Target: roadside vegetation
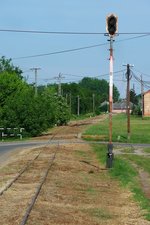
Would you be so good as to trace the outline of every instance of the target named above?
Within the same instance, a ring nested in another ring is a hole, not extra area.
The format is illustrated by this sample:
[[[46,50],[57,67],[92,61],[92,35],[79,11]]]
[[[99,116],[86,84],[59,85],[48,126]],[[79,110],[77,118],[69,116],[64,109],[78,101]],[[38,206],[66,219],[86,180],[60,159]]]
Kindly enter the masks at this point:
[[[119,180],[122,187],[125,188],[129,188],[133,194],[133,198],[137,201],[143,211],[142,212],[142,213],[147,220],[150,220],[150,199],[147,198],[143,190],[142,189],[141,184],[139,178],[137,169],[133,166],[131,162],[133,162],[138,166],[144,169],[150,173],[150,170],[149,159],[144,158],[140,156],[133,156],[126,155],[122,156],[115,156],[114,165],[113,163],[113,168],[109,170],[109,173],[112,178]],[[93,145],[93,148],[96,153],[98,158],[101,163],[106,164],[106,158],[107,146],[105,145]]]
[[[129,188],[133,194],[133,198],[138,202],[140,206],[143,211],[142,212],[146,219],[150,221],[150,200],[144,191],[141,181],[139,177],[139,170],[144,171],[148,174],[148,177],[150,177],[150,168],[149,157],[144,155],[135,155],[135,150],[132,146],[124,147],[120,150],[115,148],[116,152],[119,151],[124,154],[115,155],[113,166],[109,171],[110,176],[115,179],[119,180],[123,188]],[[113,115],[113,136],[112,140],[117,142],[144,143],[150,143],[150,134],[149,130],[150,124],[150,118],[145,118],[143,119],[139,116],[131,115],[131,137],[129,141],[127,138],[127,118],[125,114],[118,115]],[[94,140],[94,138],[101,141],[103,136],[103,140],[108,141],[109,121],[108,118],[105,120],[100,122],[99,124],[93,125],[86,130],[83,137],[89,137],[85,139]],[[100,162],[106,165],[106,161],[107,147],[106,145],[93,145],[93,148],[96,153],[98,158]],[[150,148],[147,148],[140,150],[144,153],[150,153]]]
[[[150,119],[148,118],[141,119],[143,118],[140,116],[131,115],[131,136],[129,141],[127,138],[127,116],[124,114],[120,114],[118,115],[114,115],[113,118],[113,132],[112,137],[113,141],[121,142],[140,143],[150,143],[150,134],[149,130],[150,124]],[[100,123],[90,127],[85,131],[84,135],[99,135],[99,138],[97,139],[101,140],[101,135],[103,138],[103,140],[108,141],[109,133],[109,119],[105,120],[100,122]],[[88,139],[94,139],[94,137],[90,138],[88,136]]]
[[[23,76],[23,72],[20,68],[13,65],[11,59],[7,59],[4,57],[0,57],[0,86],[1,90],[0,95],[0,128],[5,128],[4,133],[8,133],[8,130],[6,128],[14,129],[15,128],[24,128],[23,136],[31,137],[34,136],[38,136],[45,132],[50,128],[56,125],[60,126],[62,125],[66,125],[70,119],[72,117],[76,119],[83,117],[85,118],[93,115],[100,114],[100,104],[104,101],[108,99],[108,93],[109,85],[106,80],[100,80],[96,78],[90,78],[86,77],[82,79],[79,83],[62,84],[62,92],[58,94],[58,84],[49,84],[46,86],[38,86],[36,95],[35,84],[33,83],[29,85]],[[118,101],[119,93],[116,87],[114,85],[114,99]],[[78,95],[80,100],[80,116],[77,116]]]
[[[41,92],[39,91],[37,97],[35,94],[35,89],[33,84],[29,84],[24,80],[22,76],[22,72],[19,68],[14,66],[11,61],[2,57],[0,60],[0,86],[1,90],[0,95],[0,128],[4,128],[4,132],[8,133],[8,129],[15,128],[24,128],[24,136],[37,136],[46,131],[50,127],[54,126],[55,124],[60,125],[66,124],[70,119],[70,111],[65,99],[61,96],[58,96],[53,89],[45,89]]]

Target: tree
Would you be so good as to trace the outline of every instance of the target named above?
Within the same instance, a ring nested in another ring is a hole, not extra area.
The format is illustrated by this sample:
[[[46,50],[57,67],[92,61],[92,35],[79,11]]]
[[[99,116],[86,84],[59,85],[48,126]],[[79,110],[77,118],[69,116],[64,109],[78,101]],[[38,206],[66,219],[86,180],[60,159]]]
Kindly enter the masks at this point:
[[[22,74],[22,70],[18,67],[16,67],[12,64],[12,60],[10,59],[6,59],[3,55],[0,59],[0,73],[5,72],[10,73],[8,74],[13,74],[15,73],[18,77],[23,78],[21,74]]]
[[[10,60],[2,59],[0,64],[1,68],[0,77],[0,86],[1,90],[0,95],[0,126],[5,128],[9,127],[14,128],[25,128],[26,134],[30,136],[35,136],[39,135],[44,131],[55,124],[61,125],[65,124],[69,121],[70,117],[70,111],[65,99],[54,94],[56,90],[47,88],[47,89],[41,88],[39,95],[35,98],[34,91],[32,86],[26,83],[16,71],[20,71],[19,69],[15,70],[14,66],[10,65]]]
[[[139,104],[138,103],[138,96],[136,94],[134,89],[131,89],[130,92],[130,101],[135,105]]]
[[[9,73],[6,71],[4,71],[0,73],[0,90],[1,88],[0,95],[0,106],[6,105],[5,104],[5,103],[7,99],[8,98],[16,93],[17,91],[22,89],[24,85],[26,85],[24,81],[14,73]]]

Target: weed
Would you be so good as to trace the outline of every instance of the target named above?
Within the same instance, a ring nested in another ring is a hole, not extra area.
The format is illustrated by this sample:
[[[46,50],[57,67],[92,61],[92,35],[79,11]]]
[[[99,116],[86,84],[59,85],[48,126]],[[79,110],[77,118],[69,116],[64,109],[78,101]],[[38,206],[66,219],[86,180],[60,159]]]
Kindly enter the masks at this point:
[[[123,187],[127,187],[131,190],[134,195],[134,199],[140,203],[138,204],[142,207],[141,208],[145,210],[145,214],[144,215],[147,220],[150,220],[150,203],[149,199],[146,198],[140,184],[138,177],[138,173],[137,171],[128,160],[129,159],[122,158],[121,156],[116,156],[118,157],[115,157],[114,167],[111,169],[109,171],[110,176],[115,179],[119,180],[121,184]],[[104,164],[106,161],[106,154],[107,146],[105,145],[93,145],[93,148],[96,153],[99,160]],[[149,170],[149,162],[148,164],[149,159],[142,159],[141,161],[141,156],[127,156],[127,158],[130,158],[129,157],[133,159],[139,164],[142,166],[143,166]]]

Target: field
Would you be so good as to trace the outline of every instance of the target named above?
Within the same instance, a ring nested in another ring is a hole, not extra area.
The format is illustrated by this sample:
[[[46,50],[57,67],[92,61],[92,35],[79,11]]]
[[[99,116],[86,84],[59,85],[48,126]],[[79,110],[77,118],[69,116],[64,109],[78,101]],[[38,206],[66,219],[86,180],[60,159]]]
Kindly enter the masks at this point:
[[[113,122],[113,129],[112,127],[113,133],[112,137],[113,141],[125,142],[136,143],[150,143],[150,118],[146,118],[142,119],[141,117],[133,116],[131,116],[131,136],[129,141],[127,138],[127,118],[125,114],[121,114],[119,115],[115,115],[114,114],[112,124]],[[95,139],[100,140],[104,140],[108,141],[109,132],[108,134],[109,128],[109,120],[107,119],[100,122],[100,123],[90,127],[90,128],[85,131],[84,135],[95,135],[98,137]]]
[[[114,178],[119,180],[123,186],[127,187],[133,192],[135,200],[139,202],[140,206],[147,211],[146,218],[150,220],[150,153],[150,148],[139,147],[135,147],[133,143],[146,143],[150,143],[150,119],[146,118],[142,120],[140,117],[131,116],[131,138],[129,141],[127,138],[127,120],[126,115],[115,115],[113,118],[113,141],[128,143],[132,143],[132,144],[124,147],[120,146],[115,146],[113,150],[115,155],[115,158],[113,167],[110,171],[110,175]],[[103,140],[108,141],[108,119],[104,120],[97,124],[89,127],[84,133],[83,137],[88,137],[87,140]],[[106,145],[99,147],[99,145],[94,145],[93,148],[97,154],[97,155],[102,163],[106,163],[106,151],[107,147]]]

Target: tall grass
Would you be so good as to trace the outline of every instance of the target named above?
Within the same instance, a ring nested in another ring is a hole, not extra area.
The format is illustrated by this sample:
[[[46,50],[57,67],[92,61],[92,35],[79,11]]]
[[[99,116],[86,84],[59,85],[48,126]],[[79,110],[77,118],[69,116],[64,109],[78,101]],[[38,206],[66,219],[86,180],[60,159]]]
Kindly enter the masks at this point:
[[[133,167],[129,161],[123,158],[120,156],[116,157],[115,156],[113,168],[109,170],[109,173],[111,177],[120,181],[120,183],[123,187],[127,187],[132,191],[134,198],[139,204],[141,208],[145,210],[145,211],[144,215],[147,220],[150,220],[150,200],[147,198],[146,197],[142,189],[138,178],[138,174],[137,170]],[[106,145],[102,145],[94,144],[96,145],[92,145],[94,150],[95,151],[98,158],[101,163],[106,164],[106,157],[107,147]]]

